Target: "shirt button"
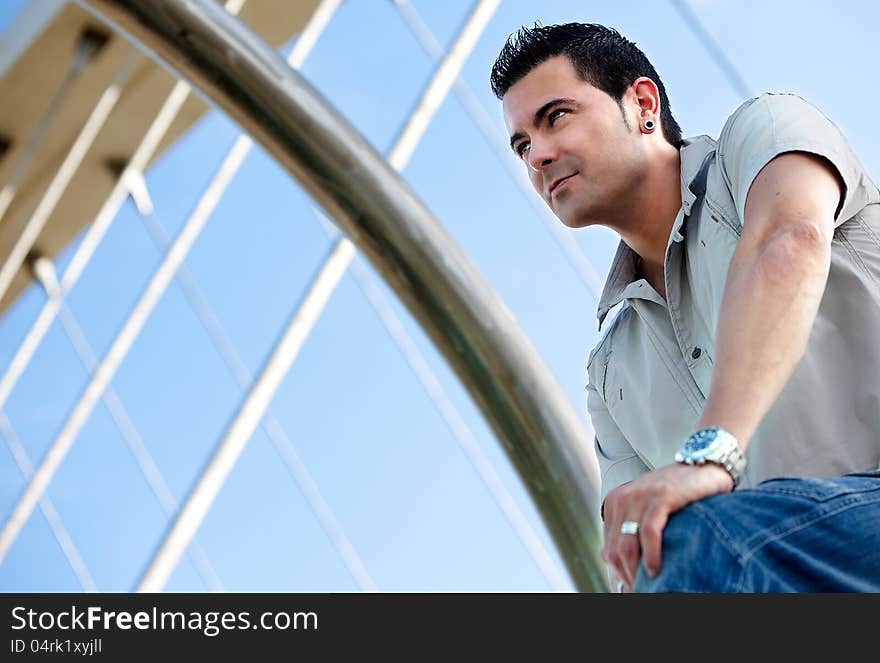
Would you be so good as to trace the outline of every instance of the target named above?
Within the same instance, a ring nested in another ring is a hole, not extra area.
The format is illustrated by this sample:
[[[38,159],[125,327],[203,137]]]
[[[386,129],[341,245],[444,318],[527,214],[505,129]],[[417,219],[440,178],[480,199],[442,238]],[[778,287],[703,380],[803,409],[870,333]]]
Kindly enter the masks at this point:
[[[702,353],[702,352],[701,348],[697,347],[695,347],[692,353],[692,358],[696,359],[700,357]]]

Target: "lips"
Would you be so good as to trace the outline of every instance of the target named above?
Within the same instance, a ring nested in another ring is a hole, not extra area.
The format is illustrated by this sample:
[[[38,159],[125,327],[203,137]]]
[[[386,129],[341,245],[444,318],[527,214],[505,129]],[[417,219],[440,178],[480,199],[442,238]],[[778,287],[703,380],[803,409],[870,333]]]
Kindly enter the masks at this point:
[[[557,187],[565,182],[572,177],[577,174],[576,172],[565,176],[558,178],[551,182],[547,192],[548,197],[552,195],[554,191]]]

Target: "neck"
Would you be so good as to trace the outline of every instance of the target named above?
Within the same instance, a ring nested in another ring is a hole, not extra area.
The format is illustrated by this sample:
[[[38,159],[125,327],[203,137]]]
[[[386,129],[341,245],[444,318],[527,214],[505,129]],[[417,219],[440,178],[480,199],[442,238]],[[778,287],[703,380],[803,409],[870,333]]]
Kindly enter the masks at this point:
[[[667,144],[660,157],[654,161],[639,186],[626,215],[614,229],[620,234],[623,241],[641,257],[638,272],[661,294],[665,294],[664,279],[665,252],[672,226],[681,206],[680,175],[680,157],[678,149]]]

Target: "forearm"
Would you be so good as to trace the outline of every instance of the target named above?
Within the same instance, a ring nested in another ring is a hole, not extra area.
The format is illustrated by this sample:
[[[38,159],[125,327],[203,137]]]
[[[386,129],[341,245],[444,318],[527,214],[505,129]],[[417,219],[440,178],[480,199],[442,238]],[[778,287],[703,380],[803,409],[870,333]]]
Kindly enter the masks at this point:
[[[830,264],[830,247],[822,234],[810,223],[794,224],[763,243],[740,242],[731,260],[717,325],[714,368],[709,394],[697,427],[720,425],[733,434],[744,448],[790,377],[804,352],[826,283]]]

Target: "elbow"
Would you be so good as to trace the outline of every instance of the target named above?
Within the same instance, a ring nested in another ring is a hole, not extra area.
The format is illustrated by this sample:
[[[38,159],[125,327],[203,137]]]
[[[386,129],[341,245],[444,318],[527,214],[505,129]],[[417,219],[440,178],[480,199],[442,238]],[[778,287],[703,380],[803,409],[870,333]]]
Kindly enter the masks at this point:
[[[782,231],[782,237],[795,246],[807,252],[820,253],[822,249],[830,245],[831,238],[826,230],[821,224],[806,220],[799,220],[790,223],[785,226]]]
[[[794,279],[801,283],[812,278],[820,278],[824,284],[830,265],[830,247],[831,239],[828,232],[819,224],[808,220],[800,220],[788,223],[765,241],[760,254],[761,271],[773,282],[782,282]]]

